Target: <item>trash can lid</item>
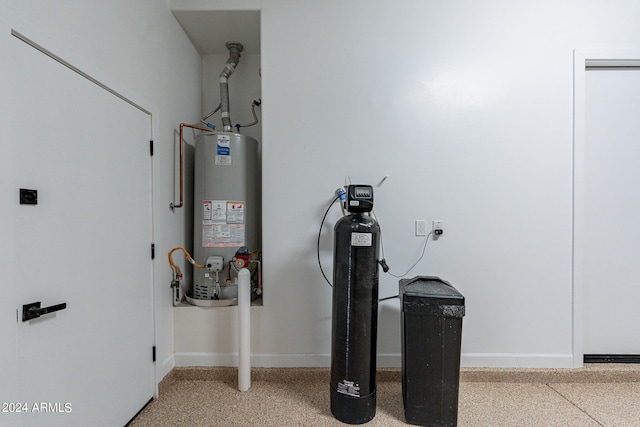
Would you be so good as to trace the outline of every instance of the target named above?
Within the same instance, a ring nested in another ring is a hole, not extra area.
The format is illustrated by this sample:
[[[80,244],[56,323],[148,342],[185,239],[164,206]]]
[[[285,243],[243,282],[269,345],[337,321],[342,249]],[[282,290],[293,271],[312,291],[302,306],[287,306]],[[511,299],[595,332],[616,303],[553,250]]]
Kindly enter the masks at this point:
[[[439,314],[448,317],[460,317],[464,316],[464,296],[449,283],[436,276],[417,276],[410,279],[401,279],[399,283],[399,292],[402,305],[403,311],[421,314]],[[432,308],[438,308],[435,312]]]

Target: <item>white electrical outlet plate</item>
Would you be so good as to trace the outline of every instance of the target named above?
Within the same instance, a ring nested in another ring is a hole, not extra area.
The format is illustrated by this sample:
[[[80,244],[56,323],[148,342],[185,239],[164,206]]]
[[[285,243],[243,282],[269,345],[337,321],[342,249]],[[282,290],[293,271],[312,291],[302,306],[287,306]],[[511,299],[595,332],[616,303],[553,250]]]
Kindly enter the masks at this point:
[[[427,224],[426,220],[416,220],[415,223],[415,235],[418,236],[426,236],[427,234]]]
[[[444,230],[444,220],[433,220],[432,223],[432,231],[438,236],[443,234]]]

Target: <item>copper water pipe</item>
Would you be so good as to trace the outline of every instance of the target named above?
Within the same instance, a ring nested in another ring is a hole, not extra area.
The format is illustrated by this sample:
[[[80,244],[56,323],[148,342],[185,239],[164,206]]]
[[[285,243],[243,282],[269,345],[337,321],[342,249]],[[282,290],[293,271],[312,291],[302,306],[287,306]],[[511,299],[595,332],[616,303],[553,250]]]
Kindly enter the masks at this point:
[[[180,165],[179,169],[180,173],[179,182],[180,183],[179,198],[180,199],[179,204],[170,203],[170,208],[172,211],[176,208],[182,208],[184,204],[183,201],[183,177],[184,173],[183,168],[183,151],[184,153],[183,144],[183,128],[186,127],[195,129],[207,132],[214,132],[210,129],[192,125],[187,123],[181,123],[179,130],[179,137],[180,141],[179,148],[179,161]]]

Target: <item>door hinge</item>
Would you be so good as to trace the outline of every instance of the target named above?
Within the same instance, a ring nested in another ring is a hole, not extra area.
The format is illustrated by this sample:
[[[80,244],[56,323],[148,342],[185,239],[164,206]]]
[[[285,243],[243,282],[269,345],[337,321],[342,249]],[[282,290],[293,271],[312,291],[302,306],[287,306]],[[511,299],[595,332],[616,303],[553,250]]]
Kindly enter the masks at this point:
[[[156,362],[156,346],[153,346],[152,349],[152,362]]]
[[[151,246],[151,259],[154,260],[155,258],[155,244],[152,243]]]
[[[150,156],[153,156],[154,154],[154,141],[152,140],[148,141],[150,142]]]

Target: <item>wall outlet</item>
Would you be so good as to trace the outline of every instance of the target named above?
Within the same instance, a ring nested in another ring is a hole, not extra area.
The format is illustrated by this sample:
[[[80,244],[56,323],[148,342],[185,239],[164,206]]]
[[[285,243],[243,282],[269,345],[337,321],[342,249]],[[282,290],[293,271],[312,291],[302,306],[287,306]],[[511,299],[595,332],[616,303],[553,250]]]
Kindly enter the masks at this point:
[[[433,233],[436,237],[441,236],[444,232],[444,220],[433,220],[432,223],[432,229]]]
[[[427,224],[426,220],[416,220],[415,223],[415,235],[418,236],[426,236],[427,234]]]

